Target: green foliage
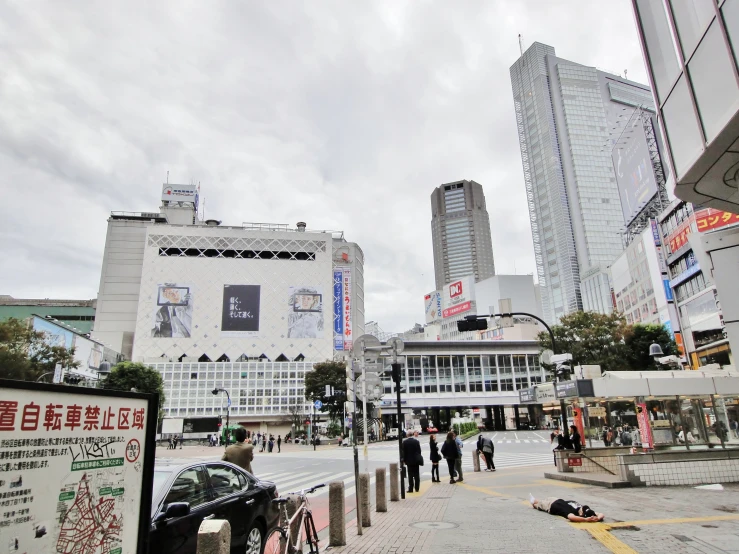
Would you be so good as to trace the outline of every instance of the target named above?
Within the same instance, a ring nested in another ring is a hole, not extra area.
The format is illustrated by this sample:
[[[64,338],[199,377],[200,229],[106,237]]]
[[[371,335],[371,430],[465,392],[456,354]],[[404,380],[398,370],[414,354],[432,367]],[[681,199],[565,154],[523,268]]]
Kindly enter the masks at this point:
[[[657,367],[656,362],[649,355],[649,348],[651,344],[656,343],[660,345],[665,356],[672,355],[678,355],[678,351],[677,346],[672,336],[663,325],[653,324],[634,324],[627,332],[625,339],[625,345],[627,349],[627,358],[628,368],[632,370],[649,370],[662,369],[664,366]]]
[[[14,318],[10,318],[0,322],[0,377],[9,379],[24,380],[36,380],[45,373],[53,372],[57,364],[61,364],[66,369],[78,368],[80,363],[74,360],[74,348],[68,349],[62,346],[52,346],[46,342],[46,333],[35,330],[23,321]]]
[[[559,325],[552,326],[557,348],[555,353],[572,353],[574,365],[600,365],[603,371],[636,370],[644,370],[657,369],[653,360],[649,356],[649,345],[656,342],[661,346],[665,355],[677,354],[677,346],[668,331],[662,325],[648,324],[629,325],[622,314],[615,312],[608,315],[583,311],[572,313],[562,317]],[[552,349],[549,333],[539,333],[539,344],[542,349]],[[555,368],[544,365],[545,369],[551,372]]]
[[[137,392],[146,393],[155,393],[159,394],[159,404],[160,410],[163,405],[165,400],[162,377],[157,371],[144,364],[125,361],[119,363],[113,367],[109,375],[100,385],[102,389],[130,391],[135,388]]]
[[[463,423],[457,423],[453,424],[453,428],[457,435],[463,440],[468,437],[461,438],[466,434],[474,434],[478,432],[478,428],[476,422],[465,422]]]
[[[327,436],[330,438],[336,437],[341,433],[342,429],[341,425],[336,421],[331,421],[327,426]]]
[[[322,412],[328,412],[331,419],[336,419],[339,415],[343,416],[343,405],[346,395],[346,363],[342,361],[327,360],[327,361],[314,364],[312,371],[306,373],[305,378],[305,398],[310,401],[320,400],[323,404]],[[325,385],[331,385],[335,391],[334,397],[325,397]]]

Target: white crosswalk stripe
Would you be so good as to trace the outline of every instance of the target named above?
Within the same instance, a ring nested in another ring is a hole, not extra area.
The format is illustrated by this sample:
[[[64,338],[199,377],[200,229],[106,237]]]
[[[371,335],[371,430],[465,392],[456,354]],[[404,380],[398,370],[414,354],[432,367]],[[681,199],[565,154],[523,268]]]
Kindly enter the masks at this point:
[[[328,484],[333,481],[343,481],[345,486],[345,496],[351,496],[355,492],[353,472],[341,472],[305,473],[283,472],[259,474],[258,477],[267,480],[272,481],[276,483],[278,492],[283,495],[287,493],[301,490],[322,483]],[[325,487],[310,495],[310,498],[316,498],[328,494],[328,487]],[[371,475],[370,484],[374,483],[375,477]]]

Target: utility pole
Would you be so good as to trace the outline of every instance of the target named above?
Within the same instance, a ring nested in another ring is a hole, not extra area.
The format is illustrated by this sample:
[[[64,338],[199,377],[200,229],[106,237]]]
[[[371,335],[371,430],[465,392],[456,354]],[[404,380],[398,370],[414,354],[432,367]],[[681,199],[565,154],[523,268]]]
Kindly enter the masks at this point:
[[[356,379],[353,364],[355,363],[352,361],[351,373],[353,396],[353,404],[352,408],[353,414],[351,431],[352,435],[353,453],[355,480],[355,493],[357,521],[357,535],[363,535],[362,523],[360,491],[359,483],[358,479],[359,475],[359,470],[358,453],[356,432],[356,406],[357,402]]]

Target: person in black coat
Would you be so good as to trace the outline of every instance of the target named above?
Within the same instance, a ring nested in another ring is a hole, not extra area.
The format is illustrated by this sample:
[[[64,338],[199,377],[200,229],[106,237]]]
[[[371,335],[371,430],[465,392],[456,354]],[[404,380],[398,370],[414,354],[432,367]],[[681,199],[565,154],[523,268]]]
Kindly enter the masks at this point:
[[[419,467],[423,462],[421,447],[420,443],[417,438],[419,433],[415,431],[412,436],[404,440],[402,444],[403,454],[403,462],[408,469],[408,493],[419,492],[420,481]]]
[[[581,436],[576,426],[571,424],[570,429],[570,438],[573,449],[577,453],[581,452],[582,447],[581,446]]]
[[[431,434],[429,439],[430,455],[430,459],[432,463],[432,482],[440,482],[439,473],[439,461],[441,460],[441,456],[439,452],[439,449],[435,434]]]
[[[458,456],[458,449],[454,437],[454,433],[450,431],[447,435],[446,440],[442,446],[441,451],[442,456],[446,459],[450,477],[450,484],[456,483],[454,477],[456,472],[455,469],[455,463]]]

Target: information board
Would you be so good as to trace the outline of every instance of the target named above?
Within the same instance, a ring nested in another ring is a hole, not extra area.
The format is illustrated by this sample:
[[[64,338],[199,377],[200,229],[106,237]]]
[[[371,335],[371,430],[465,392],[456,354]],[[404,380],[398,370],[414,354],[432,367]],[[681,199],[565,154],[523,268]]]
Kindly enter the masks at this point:
[[[4,380],[0,380],[0,522],[0,545],[13,545],[13,551],[88,554],[120,554],[145,551],[149,531],[158,397],[153,395]]]

